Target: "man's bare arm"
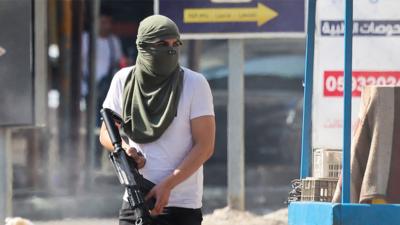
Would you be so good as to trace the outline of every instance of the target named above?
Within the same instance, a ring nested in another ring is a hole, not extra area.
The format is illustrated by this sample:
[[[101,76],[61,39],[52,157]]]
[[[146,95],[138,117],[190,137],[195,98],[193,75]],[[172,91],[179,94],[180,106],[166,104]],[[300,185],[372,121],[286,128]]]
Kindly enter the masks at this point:
[[[191,120],[191,124],[192,136],[194,141],[194,145],[192,149],[182,162],[167,179],[168,179],[171,186],[174,187],[185,180],[189,177],[203,165],[212,155],[214,151],[215,137],[215,116],[204,116]]]
[[[191,120],[191,130],[194,143],[194,146],[178,167],[164,180],[153,188],[147,196],[147,198],[156,197],[156,202],[155,207],[152,211],[152,215],[156,215],[162,213],[163,209],[168,203],[170,192],[174,187],[188,178],[196,171],[210,158],[214,151],[215,135],[215,116],[203,116]]]
[[[99,140],[100,142],[106,150],[111,151],[115,150],[114,149],[113,145],[110,138],[104,122],[103,121],[100,130]],[[122,145],[126,145],[127,144],[123,141],[122,140]]]

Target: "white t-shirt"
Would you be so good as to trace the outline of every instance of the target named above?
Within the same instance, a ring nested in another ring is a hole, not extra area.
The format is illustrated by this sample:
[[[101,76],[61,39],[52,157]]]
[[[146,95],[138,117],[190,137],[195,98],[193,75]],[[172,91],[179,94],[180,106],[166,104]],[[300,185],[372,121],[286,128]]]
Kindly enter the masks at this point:
[[[183,87],[179,102],[177,115],[171,124],[162,135],[159,139],[153,142],[144,144],[138,144],[129,139],[129,146],[134,147],[146,157],[146,165],[140,171],[145,178],[157,184],[172,173],[176,169],[191,150],[193,145],[190,120],[201,116],[210,115],[214,115],[213,101],[211,91],[208,83],[204,76],[184,67]],[[168,206],[182,207],[187,208],[198,208],[202,207],[203,182],[203,167],[201,167],[187,179],[178,185],[171,191]],[[126,67],[117,72],[113,79],[107,96],[103,104],[103,108],[109,108],[122,116],[122,102],[124,85],[127,78],[133,67]]]

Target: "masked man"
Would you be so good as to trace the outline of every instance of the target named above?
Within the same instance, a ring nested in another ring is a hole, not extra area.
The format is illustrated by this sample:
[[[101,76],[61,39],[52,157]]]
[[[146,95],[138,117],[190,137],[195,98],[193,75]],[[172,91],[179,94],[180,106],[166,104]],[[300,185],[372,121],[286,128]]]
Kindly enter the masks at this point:
[[[202,220],[203,165],[209,157],[213,154],[215,137],[215,121],[211,90],[205,78],[200,74],[180,66],[178,61],[181,42],[177,25],[167,17],[159,15],[154,15],[143,20],[139,26],[137,40],[138,57],[135,66],[121,69],[113,78],[109,91],[103,105],[104,108],[108,108],[122,115],[124,122],[122,129],[129,138],[129,143],[123,143],[124,148],[129,156],[135,159],[144,177],[156,184],[147,196],[156,198],[156,206],[151,212],[158,224],[185,225],[200,225]],[[131,211],[125,195],[120,215],[120,225],[134,224]],[[104,124],[101,129],[100,142],[109,150],[113,149]]]

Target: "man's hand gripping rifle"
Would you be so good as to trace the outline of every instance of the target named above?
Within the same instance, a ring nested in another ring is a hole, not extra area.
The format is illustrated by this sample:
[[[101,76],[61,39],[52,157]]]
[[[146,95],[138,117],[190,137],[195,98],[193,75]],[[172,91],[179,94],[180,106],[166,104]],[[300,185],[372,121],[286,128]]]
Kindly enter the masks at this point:
[[[128,200],[131,208],[135,210],[136,225],[151,225],[151,217],[148,210],[154,208],[155,199],[153,198],[146,202],[144,196],[156,185],[145,178],[138,172],[136,162],[130,157],[126,153],[122,146],[122,140],[118,128],[115,124],[116,123],[122,124],[122,120],[116,113],[109,109],[103,108],[100,112],[107,129],[109,136],[114,147],[114,151],[109,153],[109,157],[118,176],[120,182],[125,188],[128,194]]]

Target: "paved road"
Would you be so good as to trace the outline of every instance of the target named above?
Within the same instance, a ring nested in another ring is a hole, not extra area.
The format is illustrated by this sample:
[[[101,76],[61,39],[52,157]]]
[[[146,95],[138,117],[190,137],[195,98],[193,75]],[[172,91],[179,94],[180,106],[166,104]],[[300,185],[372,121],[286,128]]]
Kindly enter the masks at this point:
[[[118,220],[114,219],[72,219],[68,220],[56,221],[38,222],[34,222],[34,225],[118,225]]]
[[[283,208],[273,212],[262,215],[257,215],[247,212],[243,212],[229,209],[229,208],[216,209],[212,214],[204,215],[203,225],[233,225],[231,224],[240,225],[287,225],[287,208]],[[34,225],[118,225],[117,220],[109,219],[81,219],[77,220],[50,221],[46,222],[35,222]]]

